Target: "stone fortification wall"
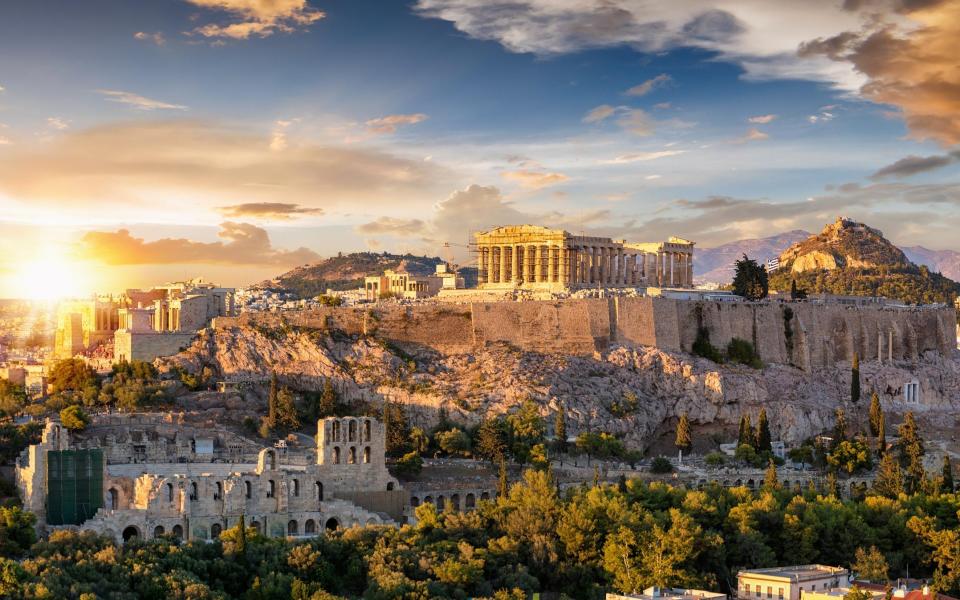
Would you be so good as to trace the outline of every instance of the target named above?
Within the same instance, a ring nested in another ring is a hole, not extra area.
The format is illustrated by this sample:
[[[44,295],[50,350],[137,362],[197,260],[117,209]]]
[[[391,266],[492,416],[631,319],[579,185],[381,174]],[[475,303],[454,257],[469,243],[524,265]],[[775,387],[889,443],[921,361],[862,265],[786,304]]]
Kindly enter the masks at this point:
[[[214,328],[225,328],[241,325],[256,327],[300,327],[341,330],[349,334],[367,334],[393,343],[426,346],[445,353],[462,353],[489,342],[505,342],[527,351],[584,355],[603,349],[613,344],[653,346],[670,351],[690,352],[701,326],[707,330],[712,344],[722,350],[734,337],[752,342],[764,362],[788,364],[807,369],[850,360],[855,350],[863,358],[877,358],[879,335],[884,358],[915,360],[927,350],[949,355],[955,344],[955,310],[949,307],[921,307],[850,306],[809,303],[758,303],[690,301],[655,297],[613,297],[554,301],[490,302],[461,305],[437,304],[383,305],[372,308],[331,308],[289,313],[246,313],[238,317],[216,318]]]

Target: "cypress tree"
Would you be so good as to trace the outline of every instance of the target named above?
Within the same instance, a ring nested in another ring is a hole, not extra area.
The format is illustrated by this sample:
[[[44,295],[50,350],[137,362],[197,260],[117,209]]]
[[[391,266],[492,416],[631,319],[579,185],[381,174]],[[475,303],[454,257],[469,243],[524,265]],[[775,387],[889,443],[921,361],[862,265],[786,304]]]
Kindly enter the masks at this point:
[[[675,446],[681,451],[689,451],[692,445],[692,442],[688,417],[686,413],[685,413],[680,416],[676,429]]]
[[[835,411],[835,426],[833,434],[833,440],[831,445],[831,449],[835,448],[843,441],[847,440],[847,424],[845,415],[845,411],[841,408],[837,408]]]
[[[859,357],[857,352],[854,352],[852,361],[851,374],[851,402],[855,404],[859,402],[860,398],[861,388],[859,362]]]
[[[869,410],[869,423],[871,435],[878,437],[880,433],[884,416],[882,407],[880,401],[879,396],[876,391],[873,391],[871,395],[871,400]]]
[[[900,459],[902,463],[906,464],[906,476],[905,487],[907,492],[912,494],[921,490],[926,475],[923,465],[923,456],[925,452],[923,441],[919,433],[913,413],[908,411],[904,417],[904,422],[899,428]]]
[[[508,481],[506,463],[505,459],[501,456],[500,460],[498,478],[498,496],[502,499],[506,499],[508,492]]]
[[[737,443],[738,447],[745,444],[753,447],[755,444],[755,440],[754,431],[751,422],[750,416],[748,415],[742,415],[740,425],[740,429]]]
[[[901,470],[899,465],[891,453],[885,453],[881,459],[873,488],[876,493],[891,498],[896,498],[903,490],[903,479]]]
[[[948,455],[944,455],[943,459],[942,476],[942,487],[944,492],[951,493],[954,491],[954,483],[951,462]]]
[[[324,385],[320,400],[320,417],[326,417],[335,416],[337,411],[337,396],[329,377],[324,380]]]
[[[779,480],[778,479],[776,465],[772,457],[768,460],[768,464],[763,481],[763,488],[767,490],[775,490],[780,488]]]
[[[556,441],[556,445],[560,452],[565,452],[567,445],[567,435],[566,426],[565,409],[562,405],[555,415],[555,421],[554,432]]]
[[[887,449],[887,445],[885,437],[885,421],[882,417],[879,422],[879,431],[877,437],[877,451],[878,455],[882,455],[886,454]]]
[[[756,438],[756,448],[757,452],[772,452],[772,440],[769,428],[769,425],[765,408],[762,408],[759,414],[757,426]]]
[[[271,380],[268,397],[268,411],[267,422],[269,427],[272,428],[276,427],[277,423],[277,407],[278,385],[278,379],[276,371],[272,371]]]
[[[239,532],[237,550],[242,560],[246,560],[247,545],[246,534],[245,517],[243,513],[241,513],[238,528]]]

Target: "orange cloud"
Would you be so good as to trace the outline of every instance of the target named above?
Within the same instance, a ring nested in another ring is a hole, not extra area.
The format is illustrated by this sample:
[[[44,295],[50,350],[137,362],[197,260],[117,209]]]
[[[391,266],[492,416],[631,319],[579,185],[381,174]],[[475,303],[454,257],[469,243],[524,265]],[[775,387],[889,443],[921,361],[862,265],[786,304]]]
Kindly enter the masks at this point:
[[[522,187],[527,189],[538,190],[567,181],[569,178],[565,175],[561,173],[551,172],[539,172],[527,170],[505,171],[501,175],[504,179],[518,183]]]
[[[374,134],[391,134],[396,132],[399,127],[418,123],[426,120],[428,116],[422,113],[416,113],[414,114],[400,114],[390,115],[366,121],[367,130]]]
[[[267,37],[277,32],[289,33],[314,23],[325,17],[325,13],[310,6],[306,0],[186,0],[192,4],[205,8],[224,11],[238,17],[240,21],[224,25],[210,24],[196,28],[194,32],[205,37],[218,38],[247,39],[252,36]]]
[[[291,203],[265,202],[257,202],[229,206],[217,207],[218,212],[229,218],[255,218],[279,220],[288,220],[303,215],[319,215],[324,213],[323,209],[302,207],[297,204]]]

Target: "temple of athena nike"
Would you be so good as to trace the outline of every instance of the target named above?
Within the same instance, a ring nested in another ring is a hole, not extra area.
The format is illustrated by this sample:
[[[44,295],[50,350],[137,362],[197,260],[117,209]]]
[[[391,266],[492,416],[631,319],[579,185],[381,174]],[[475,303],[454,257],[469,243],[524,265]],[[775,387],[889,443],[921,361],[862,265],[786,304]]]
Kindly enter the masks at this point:
[[[693,242],[674,237],[665,242],[633,243],[609,238],[575,235],[563,230],[530,225],[501,226],[474,234],[479,272],[479,287],[483,289],[521,288],[547,290],[558,290],[594,287],[644,287],[693,288]]]

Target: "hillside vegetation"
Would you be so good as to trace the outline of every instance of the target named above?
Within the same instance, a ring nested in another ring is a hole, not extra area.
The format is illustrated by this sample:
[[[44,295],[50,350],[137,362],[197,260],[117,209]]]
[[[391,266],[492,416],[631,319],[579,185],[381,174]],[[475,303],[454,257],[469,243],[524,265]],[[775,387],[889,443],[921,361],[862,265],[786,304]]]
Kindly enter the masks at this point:
[[[794,244],[780,255],[780,269],[770,275],[770,289],[786,292],[790,290],[792,281],[810,293],[825,293],[841,295],[881,296],[909,303],[952,302],[960,290],[960,285],[938,273],[912,263],[901,250],[885,239],[880,231],[850,220],[841,218],[825,228],[821,233]]]
[[[364,276],[380,273],[387,269],[396,270],[403,270],[416,275],[427,275],[434,272],[437,265],[444,262],[441,258],[388,253],[358,252],[357,253],[339,254],[316,263],[299,267],[281,275],[273,281],[261,283],[262,287],[286,289],[301,298],[311,297],[324,293],[327,289],[340,290],[354,289],[361,286]]]

